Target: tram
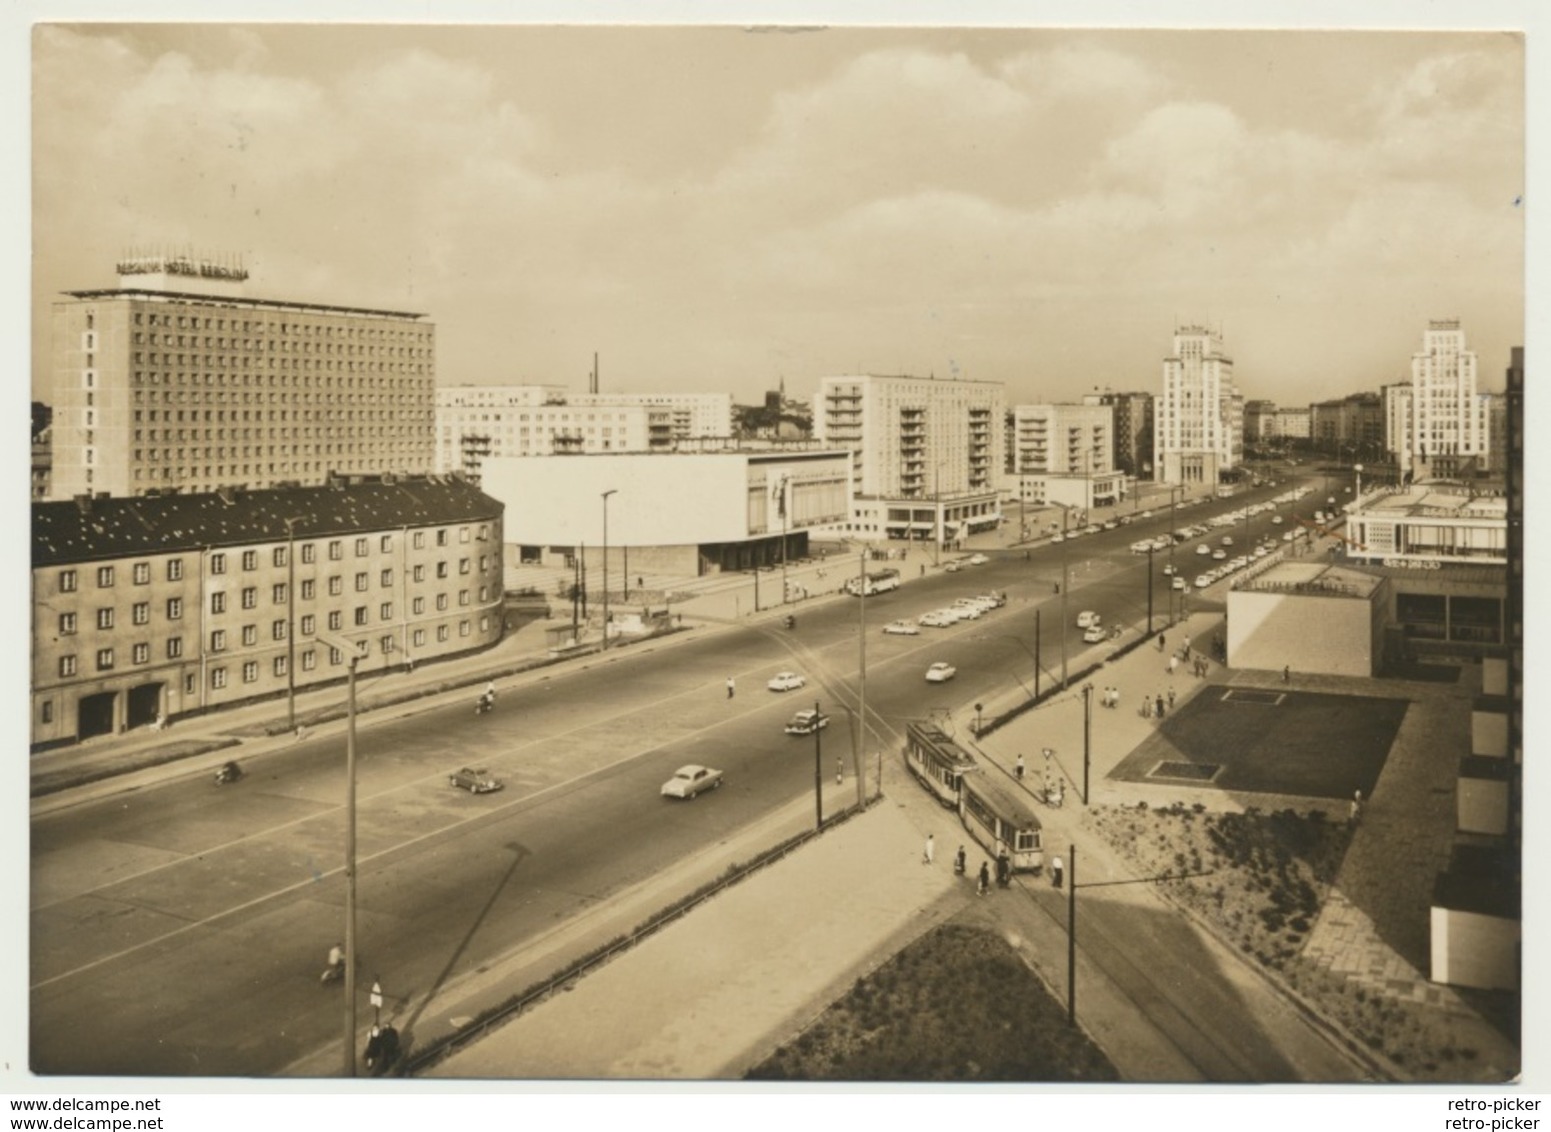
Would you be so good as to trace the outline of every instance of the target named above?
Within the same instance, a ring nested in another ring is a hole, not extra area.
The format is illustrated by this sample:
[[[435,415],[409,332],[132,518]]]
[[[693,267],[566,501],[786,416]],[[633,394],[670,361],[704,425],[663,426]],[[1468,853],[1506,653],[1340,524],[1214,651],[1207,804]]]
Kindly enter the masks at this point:
[[[961,779],[958,809],[962,823],[973,838],[994,857],[1006,850],[1012,872],[1041,873],[1043,866],[1042,826],[1030,805],[1013,790],[984,776],[966,776]]]
[[[960,784],[964,777],[979,770],[977,761],[934,723],[927,721],[914,721],[907,724],[904,753],[906,767],[916,779],[946,807],[957,808],[959,804]]]

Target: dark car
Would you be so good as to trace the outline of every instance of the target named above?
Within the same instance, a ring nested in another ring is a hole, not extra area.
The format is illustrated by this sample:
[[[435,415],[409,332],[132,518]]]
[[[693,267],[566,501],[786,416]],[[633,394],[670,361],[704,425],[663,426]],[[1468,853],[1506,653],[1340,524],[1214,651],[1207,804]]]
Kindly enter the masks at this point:
[[[474,794],[490,793],[503,789],[504,783],[490,775],[486,768],[463,767],[449,777],[449,785],[461,789],[465,789]]]

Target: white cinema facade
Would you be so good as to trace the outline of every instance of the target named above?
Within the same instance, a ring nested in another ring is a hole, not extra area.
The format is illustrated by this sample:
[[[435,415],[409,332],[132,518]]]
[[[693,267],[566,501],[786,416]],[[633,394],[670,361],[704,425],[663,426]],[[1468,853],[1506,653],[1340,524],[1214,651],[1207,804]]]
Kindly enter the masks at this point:
[[[628,572],[686,577],[774,566],[807,555],[809,531],[843,522],[849,514],[851,457],[844,449],[794,450],[561,455],[488,459],[483,468],[482,490],[512,507],[507,523],[511,560],[528,566],[569,567],[583,560],[589,572],[604,569],[604,547],[607,543],[607,571],[622,581]]]

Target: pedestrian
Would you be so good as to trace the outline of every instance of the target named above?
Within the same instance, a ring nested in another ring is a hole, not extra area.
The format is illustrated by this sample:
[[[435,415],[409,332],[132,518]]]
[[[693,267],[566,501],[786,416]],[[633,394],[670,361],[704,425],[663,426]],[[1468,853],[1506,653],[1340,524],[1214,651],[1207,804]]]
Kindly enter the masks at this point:
[[[493,679],[488,681],[484,694],[487,699],[493,703],[496,693],[496,687]]]
[[[733,698],[735,693],[735,681],[733,677],[729,676],[726,681],[726,685],[727,697],[729,700]]]
[[[929,833],[926,838],[923,853],[922,863],[926,865],[932,865],[934,857],[934,835]]]
[[[843,783],[844,769],[844,761],[843,756],[837,756],[837,763],[836,783],[839,785]]]
[[[1164,635],[1161,631],[1158,636],[1158,650],[1161,654],[1165,650],[1166,644],[1165,633]]]
[[[1169,658],[1167,669],[1168,674],[1172,677],[1174,675],[1179,659],[1177,655],[1171,655]]]
[[[1350,805],[1349,820],[1349,824],[1355,825],[1360,820],[1363,802],[1363,797],[1361,789],[1357,789],[1354,793],[1353,800]]]
[[[1284,666],[1283,675],[1283,680],[1284,684],[1290,683],[1290,666]]]
[[[988,863],[983,860],[978,875],[977,895],[983,896],[988,892],[990,884],[990,879]]]
[[[954,871],[956,875],[964,875],[966,871],[967,861],[967,857],[965,847],[961,843],[954,858]]]
[[[1142,718],[1146,719],[1151,718],[1151,699],[1145,695],[1142,700],[1141,713]]]
[[[1023,754],[1019,753],[1016,759],[1015,770],[1017,779],[1021,782],[1025,774],[1025,762]]]
[[[1157,718],[1161,719],[1164,714],[1164,699],[1160,693],[1155,700],[1155,713]]]
[[[397,1060],[400,1052],[400,1042],[397,1030],[391,1023],[382,1024],[380,1032],[380,1058],[379,1062],[382,1072],[389,1070]]]
[[[1063,883],[1063,864],[1060,856],[1053,856],[1051,863],[1051,877],[1053,887],[1060,889]]]
[[[1186,658],[1188,658],[1190,650],[1190,639],[1188,635],[1186,635],[1183,640],[1182,645],[1183,652]]]
[[[1175,701],[1175,691],[1172,686],[1169,688],[1167,697],[1169,710],[1172,711]]]
[[[369,1031],[369,1037],[365,1048],[364,1057],[366,1068],[372,1072],[376,1067],[381,1054],[381,1028],[374,1024]]]

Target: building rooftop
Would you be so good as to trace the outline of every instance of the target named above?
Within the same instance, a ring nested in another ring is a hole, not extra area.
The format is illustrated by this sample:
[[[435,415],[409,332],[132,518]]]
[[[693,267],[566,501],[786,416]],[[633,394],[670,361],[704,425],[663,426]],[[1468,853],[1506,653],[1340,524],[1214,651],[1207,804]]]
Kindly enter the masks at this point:
[[[295,538],[310,538],[500,518],[503,505],[457,475],[384,477],[340,476],[327,485],[253,490],[233,489],[210,493],[125,497],[98,496],[36,503],[32,505],[32,562],[33,568],[188,550],[276,542],[288,538],[287,520],[293,520]]]
[[[1232,589],[1244,592],[1276,592],[1305,594],[1313,596],[1368,598],[1383,584],[1383,577],[1343,566],[1303,560],[1290,560],[1277,563],[1251,578],[1235,584]]]
[[[408,312],[332,305],[203,293],[192,291],[181,292],[149,288],[120,287],[113,288],[64,292],[73,298],[86,300],[137,299],[158,302],[174,301],[195,303],[201,305],[281,310],[334,315],[380,317],[404,319],[420,319],[427,316],[421,312]]]
[[[1501,494],[1484,494],[1460,484],[1422,482],[1398,489],[1381,489],[1364,495],[1361,500],[1348,507],[1348,515],[1368,515],[1379,516],[1506,520],[1507,498]]]

